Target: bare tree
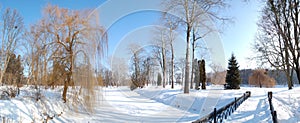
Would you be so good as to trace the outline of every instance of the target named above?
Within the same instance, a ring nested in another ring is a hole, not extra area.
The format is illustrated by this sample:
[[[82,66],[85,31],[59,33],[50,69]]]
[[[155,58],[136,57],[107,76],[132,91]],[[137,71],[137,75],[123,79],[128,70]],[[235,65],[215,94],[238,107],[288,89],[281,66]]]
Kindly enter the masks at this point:
[[[142,88],[150,83],[150,78],[151,66],[153,66],[152,59],[151,57],[147,56],[147,54],[149,54],[146,49],[147,47],[140,48],[140,46],[136,44],[130,44],[129,46],[130,54],[132,54],[131,63],[132,65],[130,73],[131,73],[131,82],[132,82],[130,86],[131,90],[132,90],[139,87],[140,88]]]
[[[162,82],[162,84],[164,89],[166,84],[167,78],[167,58],[166,54],[167,50],[167,42],[168,30],[166,28],[160,27],[156,27],[155,31],[154,29],[154,34],[159,37],[154,37],[155,43],[156,43],[155,46],[152,47],[152,50],[154,58],[158,61],[163,73]]]
[[[186,43],[187,41],[186,50],[186,57],[185,78],[184,93],[189,93],[190,69],[190,39],[191,33],[197,21],[198,20],[205,15],[209,16],[213,18],[224,20],[224,19],[217,16],[217,12],[213,10],[215,10],[224,7],[226,4],[222,1],[224,0],[182,0],[174,1],[170,0],[164,2],[165,7],[166,11],[175,13],[179,15],[180,17],[178,21],[182,23],[182,25],[184,25],[186,36]]]
[[[175,32],[178,27],[179,22],[176,21],[176,17],[175,17],[172,15],[165,13],[161,16],[160,23],[163,26],[161,27],[157,27],[155,31],[154,30],[154,34],[159,36],[159,38],[155,37],[156,42],[156,46],[153,47],[154,56],[159,60],[160,65],[162,69],[163,75],[163,87],[165,87],[165,83],[167,78],[167,70],[170,71],[171,88],[174,88],[174,59],[175,61],[174,43],[176,36],[175,37]],[[170,52],[171,54],[171,58],[172,59],[168,60],[167,52]],[[168,66],[171,68],[169,70],[167,67]],[[166,65],[168,64],[166,63],[170,63],[170,65]]]
[[[211,83],[216,84],[225,84],[226,72],[227,71],[223,68],[222,67],[221,65],[213,64],[211,64],[210,67],[213,71],[211,78]]]
[[[179,22],[177,21],[176,20],[173,16],[169,15],[170,16],[166,15],[164,16],[166,21],[165,24],[168,29],[168,31],[167,38],[168,42],[171,52],[171,87],[173,90],[174,86],[174,66],[175,68],[174,64],[175,56],[174,47],[174,43],[176,36],[175,37],[175,32],[178,27]]]
[[[300,82],[300,70],[299,61],[300,57],[299,50],[300,52],[299,38],[300,34],[299,33],[300,28],[299,23],[299,0],[289,0],[285,1],[277,0],[268,0],[265,6],[262,11],[261,19],[258,24],[259,28],[258,39],[255,44],[254,48],[258,54],[256,58],[264,63],[268,63],[269,65],[278,69],[284,70],[287,77],[288,88],[291,89],[293,84],[291,79],[294,71],[297,73],[298,82]]]
[[[20,39],[21,34],[22,36],[23,26],[23,19],[16,9],[12,10],[9,8],[7,8],[1,15],[1,41],[2,39],[1,43],[0,60],[1,64],[0,69],[0,81],[3,85],[3,82],[2,82],[5,71],[10,58],[9,58],[11,53],[14,53],[16,46]]]
[[[208,34],[214,30],[205,24],[206,19],[205,18],[200,20],[195,24],[195,26],[192,31],[192,43],[191,41],[192,47],[192,59],[195,59],[195,54],[196,48],[200,48],[207,49],[202,46],[199,46],[200,43],[197,43],[200,39],[204,37]],[[191,82],[190,89],[194,88],[193,87],[194,69],[192,68],[196,65],[192,65],[194,64],[194,62],[192,63]],[[199,28],[204,29],[201,32],[205,34],[201,34],[199,30],[201,29]]]
[[[112,71],[113,77],[115,80],[117,86],[126,85],[128,85],[125,80],[128,79],[128,70],[129,72],[128,68],[129,70],[127,63],[126,65],[125,59],[113,57],[114,58],[112,58],[114,62],[112,63],[111,64]]]

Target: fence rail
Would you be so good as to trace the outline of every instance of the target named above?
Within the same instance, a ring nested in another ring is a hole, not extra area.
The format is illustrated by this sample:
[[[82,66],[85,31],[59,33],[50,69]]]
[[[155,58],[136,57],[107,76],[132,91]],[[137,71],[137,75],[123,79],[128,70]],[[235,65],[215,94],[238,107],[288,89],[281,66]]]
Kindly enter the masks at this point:
[[[274,109],[272,102],[272,92],[268,92],[268,99],[270,107],[270,109],[272,117],[273,123],[278,123],[277,114],[275,110]]]
[[[249,91],[247,91],[247,92],[243,94],[244,95],[238,98],[235,97],[235,100],[232,102],[221,108],[217,110],[218,109],[214,108],[214,111],[198,120],[193,122],[194,123],[204,123],[209,122],[213,123],[212,122],[216,123],[219,122],[223,122],[223,119],[227,119],[230,114],[234,112],[241,103],[242,103],[251,96],[251,92]]]

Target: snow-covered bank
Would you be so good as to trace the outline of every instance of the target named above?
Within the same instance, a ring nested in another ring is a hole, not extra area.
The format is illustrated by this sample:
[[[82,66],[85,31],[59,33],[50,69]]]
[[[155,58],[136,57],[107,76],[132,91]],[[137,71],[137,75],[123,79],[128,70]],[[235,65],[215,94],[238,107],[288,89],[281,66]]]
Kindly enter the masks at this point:
[[[224,91],[223,86],[208,86],[207,90],[191,90],[189,94],[183,94],[183,92],[180,88],[170,89],[166,89],[159,87],[150,87],[136,90],[136,92],[142,95],[158,102],[160,102],[166,105],[169,105],[184,111],[187,111],[194,114],[199,116],[195,119],[191,119],[191,121],[194,121],[208,114],[213,111],[214,108],[220,108],[226,105],[232,101],[235,99],[233,98],[242,96],[246,91],[247,90],[225,90]]]
[[[273,101],[274,107],[277,112],[279,121],[282,122],[299,122],[300,118],[300,92],[300,87],[296,87],[291,90],[287,90],[287,88],[279,86],[275,88],[265,88],[243,87],[239,90],[223,90],[222,86],[216,86],[212,85],[207,87],[207,90],[191,90],[189,94],[183,94],[182,88],[178,86],[174,89],[157,87],[148,87],[131,91],[130,91],[128,87],[116,87],[100,88],[95,89],[95,96],[96,100],[94,106],[94,113],[87,112],[84,108],[79,108],[76,113],[75,109],[70,108],[70,104],[63,103],[61,99],[61,88],[57,88],[53,90],[49,89],[44,89],[41,91],[43,96],[40,101],[36,102],[33,93],[34,89],[25,88],[21,88],[21,94],[17,97],[10,100],[0,100],[0,116],[3,116],[14,122],[42,122],[45,117],[45,114],[52,115],[62,113],[60,117],[55,117],[48,122],[192,122],[211,112],[214,107],[219,108],[234,100],[234,97],[238,97],[247,91],[251,91],[251,97],[239,106],[239,107],[225,122],[272,122],[267,97],[267,91],[273,91]]]
[[[20,95],[14,98],[7,100],[0,100],[0,118],[1,116],[0,122],[2,122],[4,116],[5,120],[5,121],[14,122],[43,122],[46,117],[49,116],[53,116],[59,114],[61,114],[66,108],[65,104],[61,101],[60,95],[59,88],[58,88],[54,90],[46,89],[47,90],[43,89],[41,91],[41,96],[39,101],[36,101],[36,89],[35,89],[31,86],[28,86],[20,88]],[[3,86],[0,88],[4,88]]]

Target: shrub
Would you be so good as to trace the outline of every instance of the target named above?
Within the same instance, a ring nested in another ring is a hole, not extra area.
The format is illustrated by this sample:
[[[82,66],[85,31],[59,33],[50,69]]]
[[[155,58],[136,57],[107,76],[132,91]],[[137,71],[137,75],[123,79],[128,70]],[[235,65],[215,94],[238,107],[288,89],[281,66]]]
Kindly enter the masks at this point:
[[[256,69],[258,70],[254,70],[252,74],[249,78],[248,81],[249,85],[253,85],[257,87],[273,87],[277,84],[276,83],[275,79],[270,77],[267,75],[267,71],[263,69]]]

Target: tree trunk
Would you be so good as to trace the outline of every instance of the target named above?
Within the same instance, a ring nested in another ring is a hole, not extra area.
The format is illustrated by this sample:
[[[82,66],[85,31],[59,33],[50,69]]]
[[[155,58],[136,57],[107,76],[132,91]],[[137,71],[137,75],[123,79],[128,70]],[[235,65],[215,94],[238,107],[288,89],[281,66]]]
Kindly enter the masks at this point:
[[[63,91],[62,98],[64,102],[65,104],[67,100],[66,97],[68,86],[67,82],[68,83],[66,80],[64,83],[64,86]]]
[[[200,64],[201,62],[200,68],[201,66],[200,71],[200,79],[202,84],[201,85],[201,89],[205,90],[206,88],[206,77],[205,66],[205,62],[206,61],[202,60],[201,60]]]
[[[198,90],[199,90],[200,81],[201,79],[200,80],[201,74],[201,64],[200,60],[196,63],[198,64],[199,74],[198,72],[199,76],[198,74],[199,78],[199,81],[194,82],[197,83],[195,85],[195,89]]]
[[[285,48],[286,52],[285,50],[285,56],[286,54],[285,60],[287,68],[286,71],[288,82],[288,88],[289,90],[292,89],[292,82],[290,81],[292,81],[290,77],[290,70],[289,59],[289,55],[287,49],[287,47]]]
[[[190,85],[190,89],[193,89],[193,85],[194,71],[194,64],[196,63],[193,62],[194,60],[194,52],[195,50],[194,45],[194,41],[192,44],[192,65],[191,68],[192,69],[191,73],[191,77],[190,81],[191,81]]]
[[[298,68],[300,67],[296,68],[296,72],[299,85],[300,83],[300,68]]]
[[[165,49],[165,43],[163,42],[162,52],[163,64],[163,88],[165,88],[167,76],[166,75],[166,62]]]
[[[190,48],[190,29],[191,31],[190,26],[191,25],[187,24],[186,39],[187,42],[186,47],[186,57],[185,61],[186,59],[185,64],[186,62],[185,71],[185,78],[184,93],[189,93],[189,72],[190,71],[189,67],[190,69],[189,64],[190,60],[189,56]]]
[[[174,86],[174,52],[173,45],[171,42],[171,50],[172,54],[171,61],[171,87],[173,90]]]
[[[194,63],[194,59],[195,49],[196,37],[195,30],[193,27],[193,32],[192,39],[193,37],[192,44],[192,63],[191,70],[192,68],[191,77],[191,82],[190,89],[194,88],[193,87],[193,83],[194,73],[194,65],[197,63]],[[198,82],[194,83],[197,84],[197,83]]]
[[[67,91],[69,85],[71,85],[69,84],[74,85],[73,80],[72,82],[73,63],[73,52],[72,45],[70,45],[69,51],[70,59],[69,57],[70,67],[67,75],[67,79],[64,83],[64,84],[63,92],[62,97],[65,104],[67,100]]]

